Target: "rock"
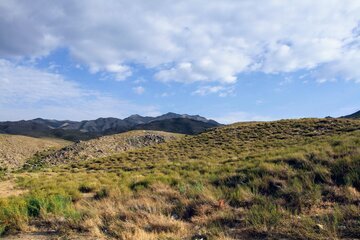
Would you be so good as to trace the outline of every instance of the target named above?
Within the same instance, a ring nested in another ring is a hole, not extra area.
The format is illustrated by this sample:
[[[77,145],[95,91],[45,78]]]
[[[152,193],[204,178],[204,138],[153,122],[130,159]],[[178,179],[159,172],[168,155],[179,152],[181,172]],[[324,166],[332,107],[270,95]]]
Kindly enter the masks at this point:
[[[196,234],[198,235],[195,235],[190,239],[195,240],[207,240],[208,238],[204,235]]]
[[[323,231],[324,230],[324,226],[321,224],[316,224],[315,229],[317,232]]]

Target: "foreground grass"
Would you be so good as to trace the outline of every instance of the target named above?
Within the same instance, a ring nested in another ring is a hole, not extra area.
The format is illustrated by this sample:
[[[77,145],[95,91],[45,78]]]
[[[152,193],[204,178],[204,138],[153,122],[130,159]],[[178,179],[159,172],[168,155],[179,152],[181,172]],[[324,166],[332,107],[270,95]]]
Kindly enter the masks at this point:
[[[99,238],[132,239],[243,239],[327,239],[356,238],[360,236],[360,122],[347,120],[323,120],[309,119],[260,123],[237,124],[212,130],[196,136],[186,137],[170,142],[127,152],[109,157],[77,162],[32,172],[21,172],[13,175],[19,186],[30,190],[27,195],[0,200],[0,234],[7,234],[44,228],[56,230],[65,235],[84,234]]]

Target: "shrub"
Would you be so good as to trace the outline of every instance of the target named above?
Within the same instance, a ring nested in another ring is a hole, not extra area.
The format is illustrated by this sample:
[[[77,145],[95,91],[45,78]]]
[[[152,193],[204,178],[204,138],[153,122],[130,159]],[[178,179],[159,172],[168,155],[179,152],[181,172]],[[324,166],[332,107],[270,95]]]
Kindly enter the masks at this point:
[[[89,193],[93,191],[94,191],[94,186],[92,186],[85,184],[81,184],[78,189],[81,193]]]
[[[99,200],[103,199],[108,197],[110,193],[108,189],[104,187],[100,189],[100,190],[95,193],[94,198],[94,199]]]
[[[28,216],[33,217],[39,217],[40,215],[41,206],[40,203],[39,199],[32,197],[31,196],[28,200],[27,205],[27,210]]]
[[[141,181],[135,182],[130,185],[130,189],[134,191],[140,191],[140,190],[148,188],[150,185],[150,181],[148,180],[143,180]]]
[[[339,185],[348,185],[353,186],[358,190],[360,190],[360,158],[358,155],[356,158],[348,159],[342,159],[337,161],[332,165],[331,170],[331,176],[334,182]]]

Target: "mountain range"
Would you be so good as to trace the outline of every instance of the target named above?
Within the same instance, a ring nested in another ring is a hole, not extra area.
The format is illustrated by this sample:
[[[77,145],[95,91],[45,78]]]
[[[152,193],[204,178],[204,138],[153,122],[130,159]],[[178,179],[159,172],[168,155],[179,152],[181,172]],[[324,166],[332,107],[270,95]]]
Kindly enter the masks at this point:
[[[155,117],[142,116],[135,114],[123,119],[108,117],[110,118],[99,118],[95,120],[74,121],[66,120],[53,120],[38,118],[31,120],[12,121],[0,122],[0,133],[23,135],[35,137],[54,137],[74,141],[91,139],[101,136],[119,133],[134,130],[155,130],[187,134],[196,134],[204,131],[209,128],[219,126],[220,124],[214,120],[210,120],[198,115],[178,114],[170,112],[163,115]]]

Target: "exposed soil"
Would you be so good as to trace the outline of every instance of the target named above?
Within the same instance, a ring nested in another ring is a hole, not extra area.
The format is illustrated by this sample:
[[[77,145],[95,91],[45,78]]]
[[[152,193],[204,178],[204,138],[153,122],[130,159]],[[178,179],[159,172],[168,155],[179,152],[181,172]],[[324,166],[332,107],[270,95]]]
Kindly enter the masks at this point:
[[[9,180],[1,182],[0,183],[0,198],[5,198],[13,196],[17,196],[25,193],[26,191],[27,190],[18,189],[13,181]]]

